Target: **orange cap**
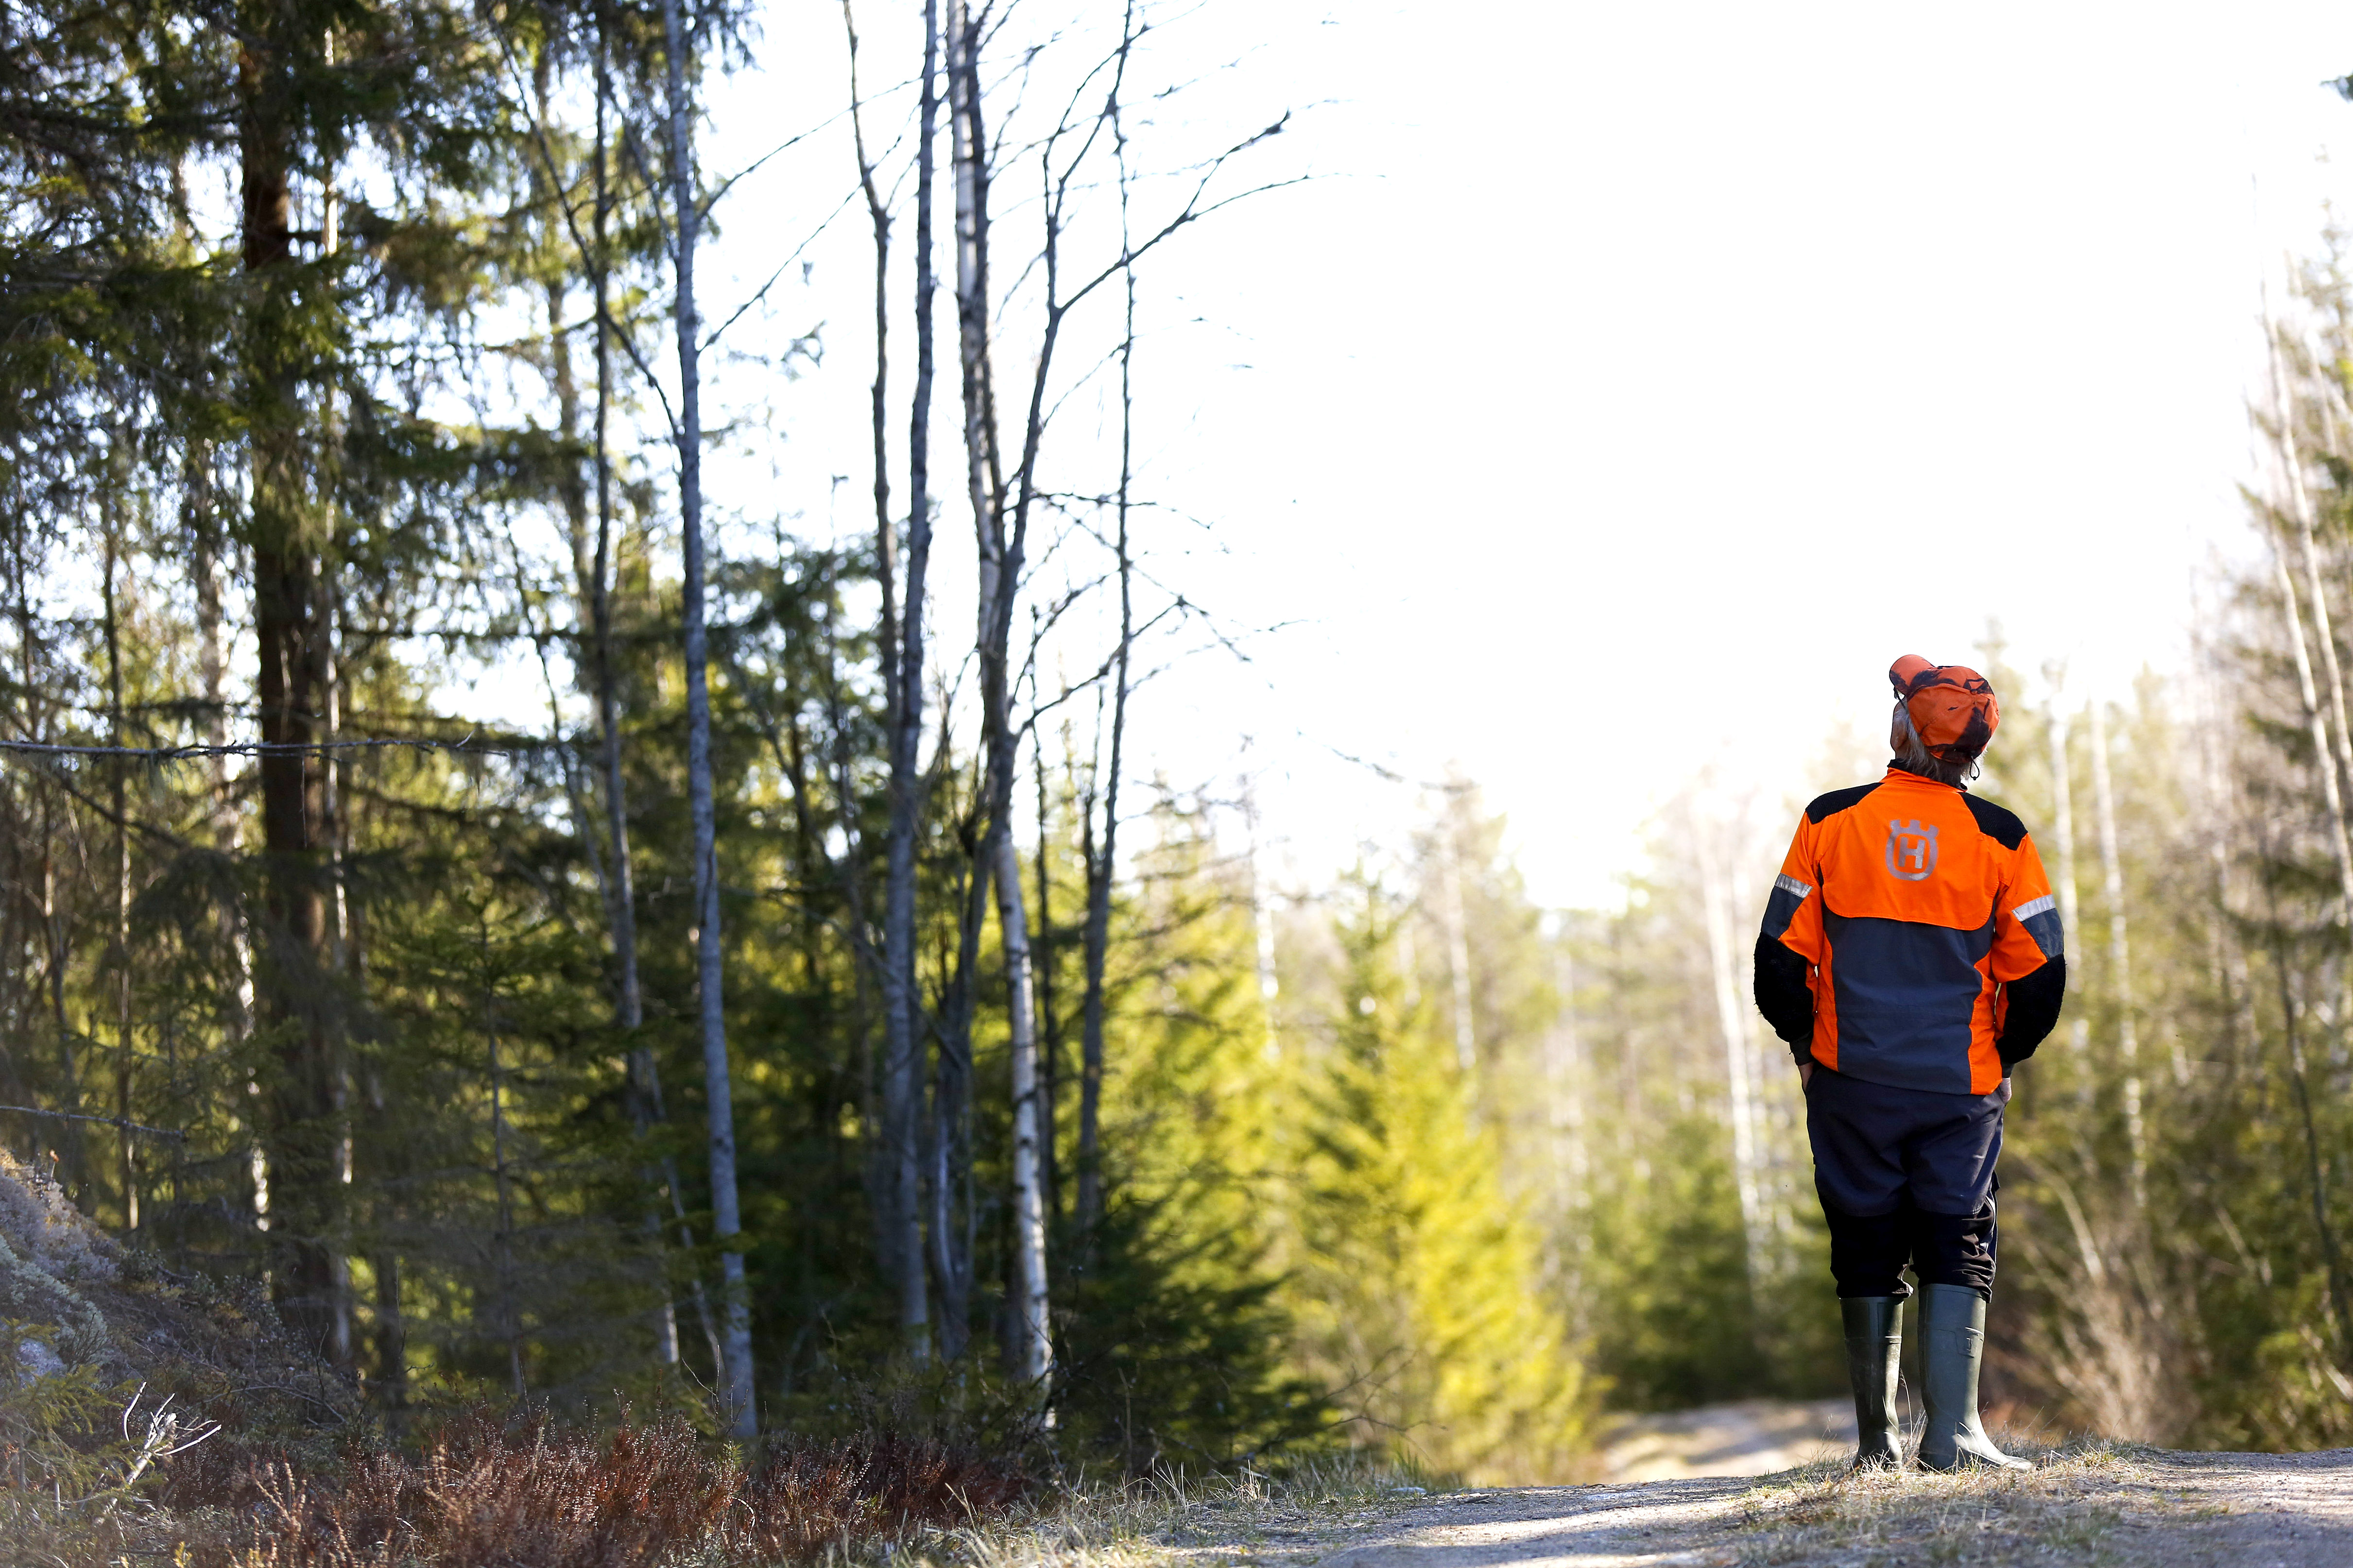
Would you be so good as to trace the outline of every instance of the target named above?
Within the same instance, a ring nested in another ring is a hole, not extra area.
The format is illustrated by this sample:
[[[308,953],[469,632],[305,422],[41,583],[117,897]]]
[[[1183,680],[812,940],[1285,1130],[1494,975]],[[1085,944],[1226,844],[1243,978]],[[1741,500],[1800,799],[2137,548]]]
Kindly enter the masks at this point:
[[[1974,761],[1989,743],[1999,723],[1999,704],[1990,684],[1975,670],[1960,666],[1936,666],[1919,655],[1899,657],[1888,672],[1896,697],[1904,702],[1924,746],[1942,761],[1957,763]]]

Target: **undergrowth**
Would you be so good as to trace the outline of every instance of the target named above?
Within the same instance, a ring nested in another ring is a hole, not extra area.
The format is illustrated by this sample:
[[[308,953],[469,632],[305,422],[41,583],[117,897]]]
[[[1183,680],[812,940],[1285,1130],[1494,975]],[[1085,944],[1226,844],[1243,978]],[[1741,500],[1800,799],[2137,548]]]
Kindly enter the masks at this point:
[[[17,1394],[44,1385],[50,1447],[71,1456],[79,1489],[64,1486],[65,1460],[0,1473],[0,1563],[8,1568],[113,1568],[144,1560],[185,1568],[765,1568],[772,1564],[933,1563],[954,1568],[1119,1568],[1166,1557],[1172,1547],[1214,1562],[1254,1560],[1265,1548],[1387,1516],[1439,1484],[1427,1477],[1345,1454],[1304,1460],[1279,1471],[1189,1476],[1170,1470],[1131,1481],[1044,1476],[976,1448],[890,1434],[821,1443],[773,1439],[757,1460],[711,1440],[677,1414],[603,1430],[559,1426],[543,1411],[474,1410],[443,1421],[406,1446],[352,1441],[324,1468],[235,1441],[197,1447],[121,1482],[135,1444],[100,1441],[119,1407],[95,1392],[48,1378],[19,1381]]]
[[[80,1499],[58,1487],[0,1485],[0,1563],[96,1568],[138,1555],[195,1568],[653,1568],[671,1563],[716,1568],[881,1558],[920,1539],[1008,1513],[1036,1489],[1019,1469],[937,1443],[892,1436],[808,1446],[777,1443],[756,1463],[708,1441],[681,1416],[601,1432],[557,1426],[543,1413],[472,1412],[446,1422],[410,1449],[352,1444],[332,1468],[309,1471],[283,1456],[198,1448],[166,1464],[152,1489]]]

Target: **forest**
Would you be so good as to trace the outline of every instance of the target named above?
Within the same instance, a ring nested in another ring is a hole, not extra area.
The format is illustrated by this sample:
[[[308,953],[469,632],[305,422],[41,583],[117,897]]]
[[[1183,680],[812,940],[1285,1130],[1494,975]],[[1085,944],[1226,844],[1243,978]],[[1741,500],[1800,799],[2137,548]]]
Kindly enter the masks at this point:
[[[841,1],[839,100],[792,111],[843,153],[837,225],[866,244],[870,313],[813,331],[697,275],[744,167],[713,158],[707,101],[763,47],[755,14],[723,0],[143,0],[0,12],[0,1145],[175,1293],[247,1289],[350,1397],[340,1416],[401,1444],[459,1412],[524,1405],[575,1426],[666,1413],[736,1445],[924,1433],[1039,1467],[1236,1472],[1358,1452],[1489,1485],[1584,1479],[1615,1415],[1843,1390],[1797,1079],[1750,1004],[1749,931],[1799,807],[1715,765],[1654,820],[1645,868],[1606,908],[1544,908],[1471,772],[1420,785],[1420,829],[1301,882],[1271,864],[1247,775],[1138,772],[1153,680],[1240,637],[1168,560],[1136,426],[1157,390],[1138,310],[1235,217],[1302,179],[1278,117],[1201,137],[1155,114],[1190,84],[1158,42],[1194,14],[1134,0],[1051,14],[979,0]],[[2032,824],[2068,928],[2074,988],[2011,1107],[1989,1398],[2021,1421],[2181,1447],[2300,1449],[2353,1443],[2353,279],[2330,233],[2272,320],[2242,547],[2210,574],[2192,668],[2144,678],[2128,701],[2072,692],[2064,668],[2011,668],[1993,616],[1977,658],[2005,700],[1981,791]],[[819,355],[861,366],[860,444],[825,452],[832,491],[788,500],[760,470],[767,431],[704,400],[712,374],[786,384]],[[13,1342],[48,1320],[14,1255],[0,1252],[0,1316]],[[1879,770],[1826,723],[1818,789]]]

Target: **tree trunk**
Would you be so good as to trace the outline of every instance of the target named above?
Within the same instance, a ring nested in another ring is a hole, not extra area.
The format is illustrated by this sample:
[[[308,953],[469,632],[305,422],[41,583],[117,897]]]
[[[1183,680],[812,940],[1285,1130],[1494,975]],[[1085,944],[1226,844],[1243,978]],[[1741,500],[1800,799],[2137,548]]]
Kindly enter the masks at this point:
[[[1007,649],[1019,574],[1018,557],[1008,550],[994,405],[987,287],[989,148],[984,125],[977,63],[978,33],[965,0],[949,0],[945,36],[954,185],[958,342],[967,500],[973,512],[978,563],[976,650],[980,670],[983,776],[966,826],[967,875],[959,909],[955,960],[943,1014],[934,1098],[931,1248],[940,1303],[941,1350],[953,1360],[965,1342],[972,1258],[965,1226],[957,1225],[957,1194],[970,1185],[968,1137],[972,1026],[979,942],[1009,804],[1013,760]]]
[[[292,140],[286,39],[271,35],[284,22],[272,12],[246,41],[240,58],[241,261],[259,286],[246,347],[247,397],[252,407],[250,519],[259,727],[267,750],[259,759],[265,868],[264,1012],[280,1039],[274,1083],[267,1087],[265,1140],[275,1181],[273,1294],[298,1333],[331,1354],[335,1316],[332,1162],[332,1066],[323,1000],[328,983],[326,912],[319,861],[317,743],[320,557],[305,522],[299,441],[301,345],[291,291],[290,173]]]
[[[996,879],[999,920],[1006,954],[1009,1015],[1013,1130],[1012,1175],[1017,1263],[1014,1309],[1017,1324],[1014,1371],[1039,1406],[1046,1403],[1051,1364],[1038,1044],[1029,953],[1018,854],[1010,832],[998,833],[999,857]]]
[[[2333,1224],[2328,1200],[2329,1162],[2324,1154],[2312,1106],[2306,1058],[2299,1030],[2299,1007],[2286,952],[2286,929],[2280,916],[2276,883],[2265,879],[2273,945],[2273,968],[2279,992],[2284,1043],[2288,1052],[2293,1088],[2297,1100],[2306,1161],[2308,1190],[2325,1268],[2340,1360],[2353,1350],[2353,1284],[2348,1284]]]
[[[1039,911],[1033,958],[1039,1019],[1039,1053],[1037,1092],[1040,1134],[1041,1186],[1046,1215],[1059,1216],[1060,1194],[1057,1152],[1056,1097],[1061,1068],[1062,1038],[1056,993],[1056,939],[1052,920],[1051,825],[1054,816],[1043,746],[1039,743],[1033,752],[1039,829],[1035,858]],[[1067,754],[1069,731],[1065,727],[1065,750]]]
[[[329,1360],[346,1369],[356,1363],[345,1201],[354,1178],[348,1053],[343,1049],[345,1007],[357,993],[352,966],[343,781],[349,763],[334,747],[341,738],[342,683],[337,649],[341,625],[330,574],[323,570],[314,580],[318,596],[314,605],[312,650],[315,687],[322,698],[320,738],[324,744],[316,764],[320,806],[319,838],[324,864],[327,963],[333,979],[322,1024],[327,1038],[322,1057],[328,1121],[325,1130],[332,1190],[329,1239]]]
[[[1136,35],[1134,0],[1124,9],[1119,61],[1104,111],[1112,129],[1117,183],[1123,293],[1123,334],[1119,349],[1121,433],[1114,542],[1121,622],[1114,660],[1108,773],[1103,780],[1103,815],[1100,845],[1094,843],[1090,823],[1082,1015],[1077,1218],[1088,1249],[1105,1204],[1101,1145],[1101,1100],[1105,1064],[1106,975],[1111,892],[1115,868],[1125,721],[1134,638],[1132,523],[1136,291],[1130,209],[1131,182],[1121,100],[1127,54]],[[1020,473],[1022,496],[1016,532],[1017,554],[1029,497],[1034,493],[1037,451],[1043,432],[1039,411],[1059,321],[1059,195],[1046,209],[1047,331],[1033,386]],[[1274,1057],[1271,929],[1261,923],[1261,992],[1269,1010],[1266,1051]]]
[[[2279,427],[2277,433],[2280,457],[2289,492],[2292,517],[2298,531],[2312,614],[2314,640],[2320,653],[2321,669],[2334,728],[2334,763],[2339,773],[2340,788],[2353,788],[2353,725],[2348,725],[2347,693],[2322,579],[2315,537],[2314,509],[2305,479],[2301,446],[2296,437],[2293,405],[2288,399],[2277,331],[2267,319],[2268,369]]]
[[[374,1342],[378,1381],[376,1398],[385,1414],[387,1426],[396,1442],[406,1434],[409,1390],[406,1365],[406,1327],[401,1297],[401,1260],[396,1248],[382,1247],[373,1257],[375,1285]]]
[[[1111,730],[1107,772],[1103,782],[1103,826],[1099,837],[1090,833],[1086,917],[1083,940],[1084,981],[1078,1148],[1077,1216],[1082,1236],[1089,1236],[1101,1218],[1105,1202],[1101,1145],[1101,1103],[1106,1056],[1106,981],[1110,910],[1115,871],[1124,732],[1134,636],[1130,518],[1132,479],[1132,389],[1129,350],[1133,342],[1133,289],[1128,302],[1128,337],[1121,356],[1123,416],[1122,467],[1114,540],[1120,605],[1120,636],[1113,660]],[[1271,1009],[1271,927],[1261,925],[1268,949],[1262,955],[1262,992]],[[1268,1041],[1271,1048],[1273,1037],[1270,1010]]]
[[[591,230],[580,250],[592,297],[596,386],[589,448],[594,496],[592,528],[590,487],[569,462],[558,473],[557,487],[565,515],[575,580],[576,625],[586,623],[588,637],[575,647],[575,673],[596,714],[598,749],[596,764],[609,865],[576,794],[574,802],[579,834],[598,883],[613,952],[615,1019],[623,1035],[626,1095],[634,1133],[641,1142],[650,1135],[661,1100],[658,1066],[641,1039],[643,1007],[635,915],[633,854],[629,833],[612,620],[613,516],[609,419],[612,377],[608,235],[612,205],[607,153],[611,94],[605,9],[599,5],[595,19]],[[678,1365],[680,1354],[675,1301],[670,1289],[661,1205],[680,1205],[675,1184],[649,1163],[639,1168],[645,1200],[641,1228],[651,1266],[661,1281],[649,1320],[657,1359],[665,1366]],[[545,284],[552,375],[561,435],[567,447],[579,439],[582,413],[565,317],[570,284],[560,273]],[[534,195],[545,206],[567,201],[544,134],[533,170]],[[543,50],[535,61],[533,87],[540,125],[547,123],[552,57]],[[571,789],[574,777],[567,756],[565,778]]]
[[[715,1240],[722,1250],[724,1415],[730,1435],[745,1440],[758,1435],[748,1295],[742,1244],[729,1055],[725,1031],[721,905],[716,852],[700,466],[699,320],[694,300],[694,262],[700,221],[685,79],[685,37],[678,0],[663,0],[668,75],[668,130],[676,250],[675,320],[681,377],[679,449],[688,727],[688,766],[694,860],[700,1021],[706,1079],[709,1163]]]
[[[70,1114],[83,1111],[79,1079],[67,1007],[66,986],[71,932],[57,889],[58,789],[44,783],[34,790],[39,802],[37,900],[45,962],[42,982],[61,1070],[58,1101]],[[31,610],[27,568],[20,532],[12,562],[19,663],[16,678],[24,703],[22,740],[37,744],[50,741],[41,696],[47,688],[43,678],[39,622]],[[62,1168],[69,1193],[82,1183],[87,1168],[86,1123],[68,1119],[57,1126],[51,1150],[53,1173]]]
[[[117,757],[110,772],[114,907],[108,965],[112,973],[115,1005],[118,1174],[124,1226],[134,1237],[141,1227],[138,1148],[131,1127],[135,1059],[132,1037],[132,984],[130,960],[131,871],[126,795],[127,760]],[[107,661],[109,744],[119,749],[125,744],[118,576],[121,545],[118,510],[111,500],[103,552],[102,588],[103,630]]]
[[[500,1049],[495,998],[491,990],[487,934],[483,942],[485,1027],[491,1093],[494,1190],[498,1226],[495,1237],[495,1258],[498,1326],[509,1363],[511,1396],[520,1401],[527,1391],[522,1359],[521,1315],[516,1297],[513,1240],[514,1222],[512,1177],[507,1152],[508,1141],[504,1105],[505,1072]]]
[[[886,873],[881,951],[883,1019],[881,1203],[878,1204],[881,1262],[896,1287],[898,1328],[906,1352],[919,1363],[932,1355],[929,1297],[923,1253],[923,1090],[925,1058],[918,989],[916,901],[917,846],[926,789],[921,763],[925,665],[924,621],[932,524],[928,462],[934,370],[933,233],[940,36],[937,0],[926,0],[924,57],[918,116],[914,315],[916,363],[909,432],[909,509],[895,645],[887,623],[883,630],[889,647],[887,710],[889,766]],[[879,546],[888,550],[888,515],[878,518]]]
[[[896,1286],[901,1331],[915,1361],[929,1357],[928,1299],[921,1244],[918,1109],[923,1056],[915,1027],[914,926],[914,853],[922,784],[916,771],[922,727],[923,571],[927,563],[928,519],[910,517],[905,616],[900,612],[900,551],[890,506],[888,376],[890,216],[864,138],[857,30],[851,0],[841,0],[849,58],[853,148],[873,239],[875,366],[870,398],[879,615],[878,650],[885,696],[888,816],[885,836],[886,879],[879,968],[883,994],[882,1135],[872,1159],[871,1179],[882,1272]],[[932,141],[935,113],[936,22],[927,8],[925,68],[920,104],[917,285],[919,368],[910,458],[915,512],[926,510],[929,402],[929,268]]]
[[[2306,720],[2332,832],[2332,847],[2339,873],[2342,916],[2353,926],[2353,835],[2348,833],[2346,804],[2337,781],[2327,721],[2313,674],[2295,585],[2289,572],[2285,552],[2274,530],[2272,540],[2276,585],[2281,593]]]

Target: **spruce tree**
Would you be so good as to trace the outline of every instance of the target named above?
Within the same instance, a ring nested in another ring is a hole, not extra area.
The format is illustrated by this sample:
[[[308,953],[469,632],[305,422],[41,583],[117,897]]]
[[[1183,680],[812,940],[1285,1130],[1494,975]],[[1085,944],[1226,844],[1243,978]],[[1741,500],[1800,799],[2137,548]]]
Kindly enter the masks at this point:
[[[1297,1142],[1296,1275],[1291,1287],[1306,1360],[1356,1411],[1355,1439],[1368,1446],[1395,1447],[1439,1470],[1488,1481],[1558,1477],[1584,1442],[1592,1387],[1567,1343],[1563,1318],[1543,1298],[1538,1235],[1503,1188],[1501,1151],[1493,1129],[1479,1122],[1471,1084],[1457,1060],[1451,1034],[1409,989],[1394,956],[1400,908],[1361,869],[1344,882],[1335,1007],[1324,1022],[1322,1049],[1303,1064]]]

